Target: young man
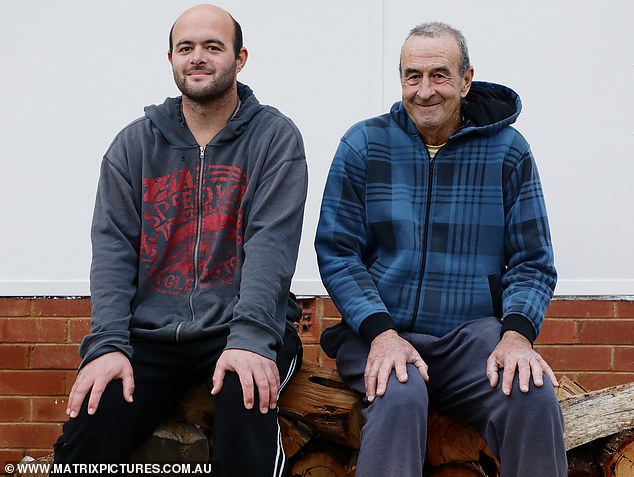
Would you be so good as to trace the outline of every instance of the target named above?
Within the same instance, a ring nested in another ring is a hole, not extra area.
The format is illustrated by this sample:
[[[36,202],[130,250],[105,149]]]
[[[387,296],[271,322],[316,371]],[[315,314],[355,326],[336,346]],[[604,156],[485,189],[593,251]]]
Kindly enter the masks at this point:
[[[292,122],[275,109],[260,104],[249,88],[236,80],[247,59],[240,26],[226,11],[211,5],[199,5],[184,12],[172,26],[168,56],[181,97],[167,99],[162,105],[145,107],[145,115],[120,131],[103,158],[92,228],[93,256],[91,271],[92,330],[79,347],[83,361],[68,400],[69,420],[55,446],[55,462],[126,463],[132,449],[146,439],[192,383],[210,382],[215,411],[213,463],[215,476],[278,476],[283,472],[284,460],[277,420],[278,393],[301,362],[301,344],[291,323],[302,310],[289,297],[290,280],[295,269],[307,186],[307,175],[302,137]]]
[[[500,461],[502,477],[567,476],[562,416],[553,388],[557,383],[551,368],[530,346],[537,336],[556,283],[556,273],[541,186],[531,151],[522,136],[510,126],[520,113],[520,98],[505,86],[472,81],[474,73],[462,33],[442,23],[428,23],[413,29],[402,47],[400,69],[403,99],[392,107],[391,113],[356,124],[344,136],[333,160],[323,199],[316,243],[321,276],[343,318],[343,322],[322,334],[322,346],[331,357],[336,357],[339,372],[353,388],[367,395],[366,422],[362,431],[357,475],[376,476],[421,477],[425,458],[428,406],[431,401],[439,410],[475,425]]]

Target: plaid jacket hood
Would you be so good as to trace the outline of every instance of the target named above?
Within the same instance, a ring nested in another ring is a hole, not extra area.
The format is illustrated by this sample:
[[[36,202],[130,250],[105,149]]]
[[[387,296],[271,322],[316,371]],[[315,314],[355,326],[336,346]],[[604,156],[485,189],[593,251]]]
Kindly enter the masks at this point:
[[[324,193],[315,243],[322,281],[347,324],[369,340],[387,328],[425,333],[440,336],[469,320],[495,315],[503,319],[505,329],[516,329],[532,340],[537,337],[556,282],[556,274],[545,205],[537,169],[528,142],[511,126],[521,111],[520,97],[506,86],[475,81],[463,104],[463,125],[432,160],[415,126],[400,101],[393,106],[390,113],[357,123],[343,136],[332,163]]]

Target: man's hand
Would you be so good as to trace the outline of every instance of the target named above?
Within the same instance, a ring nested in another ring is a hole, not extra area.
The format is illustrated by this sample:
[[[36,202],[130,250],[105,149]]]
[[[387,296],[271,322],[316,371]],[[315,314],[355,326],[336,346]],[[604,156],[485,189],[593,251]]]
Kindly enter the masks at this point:
[[[121,378],[123,386],[123,397],[129,403],[133,402],[134,382],[133,371],[129,360],[122,352],[110,352],[99,357],[88,363],[80,371],[70,392],[66,414],[73,418],[77,416],[86,395],[90,391],[90,397],[88,403],[88,414],[93,415],[97,410],[100,399],[108,383]]]
[[[411,362],[418,370],[425,381],[429,381],[427,365],[413,346],[407,341],[402,338],[392,329],[381,333],[374,338],[371,344],[364,375],[366,395],[369,402],[373,402],[376,396],[382,396],[386,393],[387,384],[391,371],[395,370],[398,380],[402,383],[407,382],[408,378],[406,365]]]
[[[245,409],[252,409],[254,402],[254,383],[257,388],[261,413],[266,414],[269,409],[275,409],[277,405],[277,397],[280,386],[279,373],[275,361],[264,357],[250,351],[237,349],[228,349],[223,352],[217,362],[212,379],[213,386],[211,394],[216,395],[221,391],[225,375],[227,371],[237,372],[242,388]]]
[[[548,376],[555,387],[559,385],[552,369],[540,355],[533,349],[528,339],[516,331],[507,331],[489,357],[487,361],[487,377],[492,387],[497,387],[499,379],[498,369],[503,368],[502,390],[505,395],[510,395],[516,368],[519,373],[520,390],[526,394],[529,390],[529,385],[532,374],[534,385],[538,387],[543,386],[543,373]]]

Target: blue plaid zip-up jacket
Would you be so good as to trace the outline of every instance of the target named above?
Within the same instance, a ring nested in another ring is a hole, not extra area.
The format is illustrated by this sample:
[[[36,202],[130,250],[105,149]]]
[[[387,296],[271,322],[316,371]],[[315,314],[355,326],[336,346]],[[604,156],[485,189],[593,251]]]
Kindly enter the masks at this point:
[[[556,283],[556,274],[545,205],[537,169],[528,142],[511,126],[521,111],[520,97],[506,86],[475,81],[462,105],[463,124],[431,160],[421,136],[400,102],[396,103],[389,113],[354,125],[342,138],[332,163],[324,193],[315,243],[320,271],[325,286],[347,325],[370,341],[383,330],[394,329],[441,336],[463,323],[478,318],[497,316],[503,320],[502,330],[515,329],[533,341],[539,332]]]

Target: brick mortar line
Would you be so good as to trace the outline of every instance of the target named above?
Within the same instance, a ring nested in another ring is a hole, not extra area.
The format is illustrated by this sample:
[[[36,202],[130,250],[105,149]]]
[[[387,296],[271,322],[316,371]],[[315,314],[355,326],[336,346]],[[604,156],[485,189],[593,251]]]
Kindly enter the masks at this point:
[[[634,374],[634,371],[625,371],[603,370],[598,371],[588,370],[565,370],[561,371],[557,370],[556,369],[555,374],[565,374],[588,375],[615,376],[619,376],[630,375]],[[598,391],[603,389],[597,389]]]
[[[604,343],[606,344],[596,343],[591,344],[589,343],[548,343],[550,344],[535,343],[535,348],[554,347],[573,348],[586,347],[599,348],[603,348],[619,346],[630,347],[634,347],[634,344],[630,345],[625,344]]]

